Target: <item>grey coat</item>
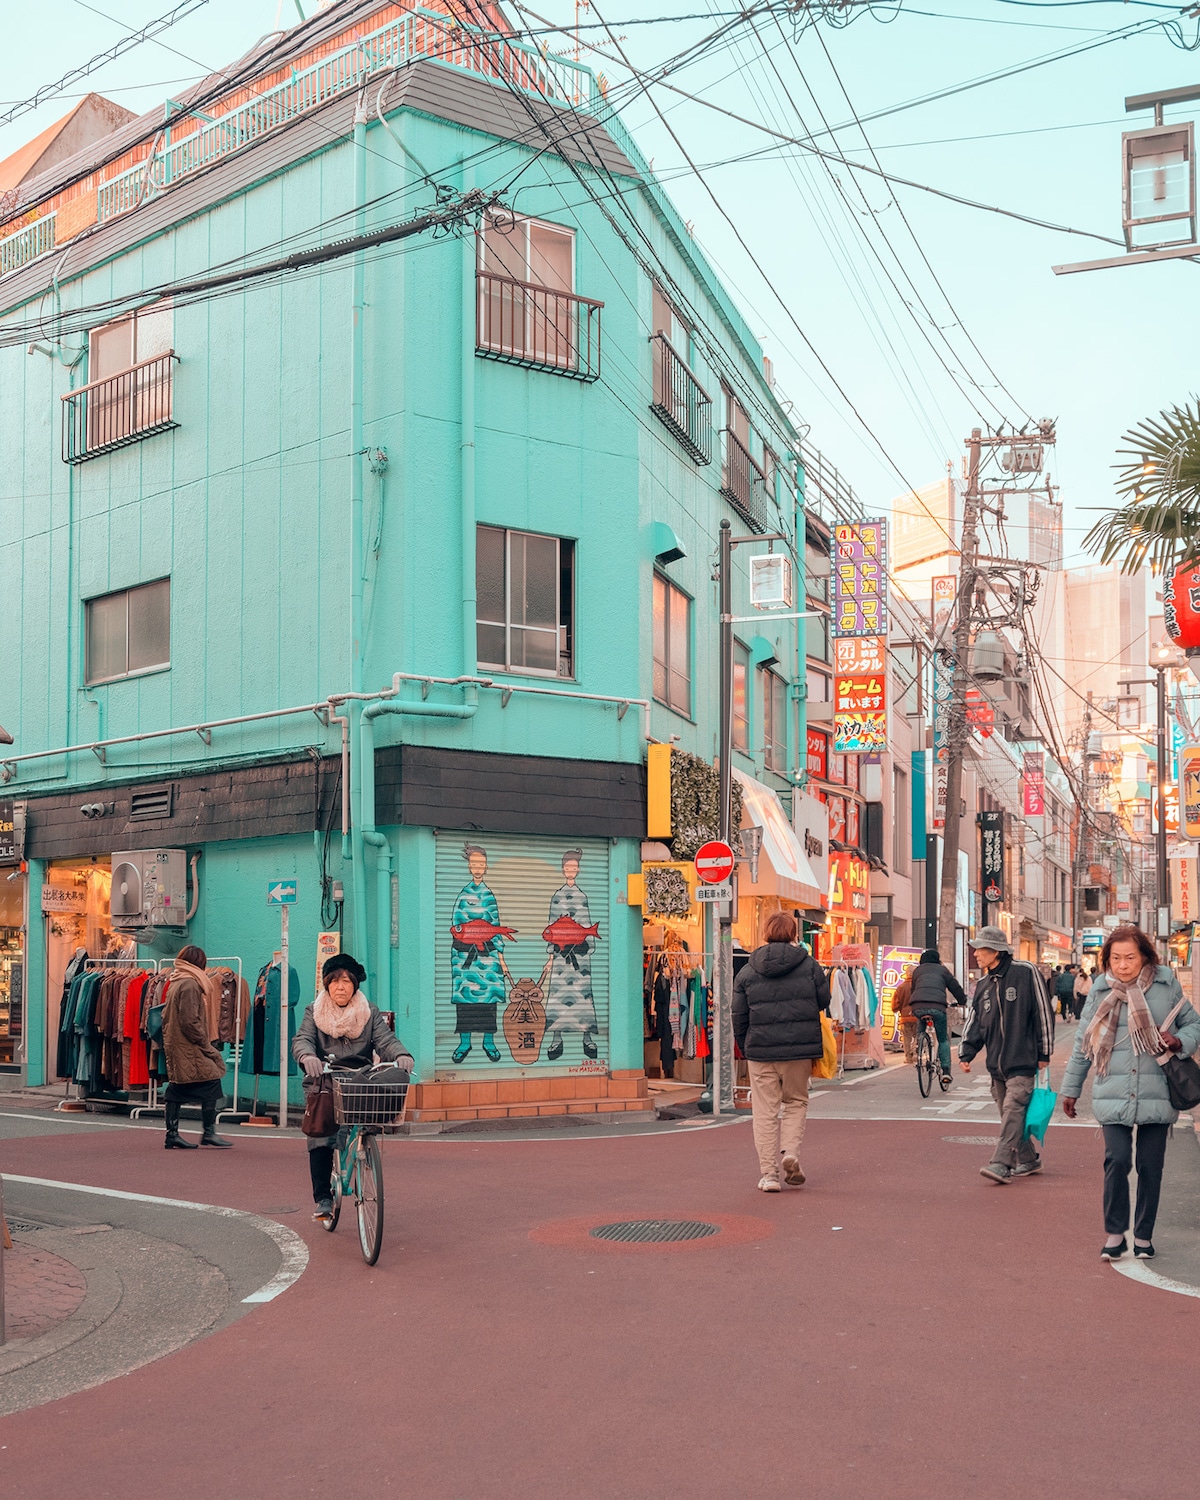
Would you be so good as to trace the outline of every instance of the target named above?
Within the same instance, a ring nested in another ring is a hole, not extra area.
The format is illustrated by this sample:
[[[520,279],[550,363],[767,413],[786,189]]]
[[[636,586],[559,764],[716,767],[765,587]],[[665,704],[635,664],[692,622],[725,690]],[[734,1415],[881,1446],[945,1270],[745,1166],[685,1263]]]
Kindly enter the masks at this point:
[[[371,1003],[369,1023],[357,1037],[331,1037],[317,1028],[311,1003],[306,1009],[302,1021],[292,1042],[292,1053],[298,1064],[307,1056],[314,1056],[338,1069],[354,1069],[369,1067],[377,1054],[381,1061],[394,1062],[411,1072],[415,1061],[391,1030],[378,1008]],[[304,1079],[305,1088],[315,1087],[315,1080]]]
[[[1100,1125],[1174,1124],[1178,1113],[1172,1108],[1162,1068],[1150,1054],[1135,1053],[1129,1039],[1126,1013],[1123,1009],[1106,1076],[1092,1081],[1092,1109]],[[1086,1029],[1111,986],[1107,974],[1096,977],[1080,1021],[1060,1089],[1063,1097],[1078,1098],[1092,1065],[1081,1049]],[[1157,1025],[1162,1023],[1183,994],[1178,980],[1170,968],[1159,965],[1156,978],[1146,993],[1147,1004]],[[1191,1056],[1200,1046],[1200,1016],[1186,1001],[1169,1030],[1181,1040],[1181,1056]]]

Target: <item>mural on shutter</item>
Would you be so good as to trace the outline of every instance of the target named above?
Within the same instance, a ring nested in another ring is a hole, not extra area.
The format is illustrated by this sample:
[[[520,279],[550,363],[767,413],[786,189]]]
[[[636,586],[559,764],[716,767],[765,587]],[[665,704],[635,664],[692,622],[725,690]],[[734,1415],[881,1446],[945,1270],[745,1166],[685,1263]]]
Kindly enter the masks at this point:
[[[522,1076],[531,1068],[559,1074],[600,1073],[608,1070],[609,1014],[609,844],[607,840],[438,831],[436,865],[436,1074],[442,1080],[484,1072],[489,1078]]]

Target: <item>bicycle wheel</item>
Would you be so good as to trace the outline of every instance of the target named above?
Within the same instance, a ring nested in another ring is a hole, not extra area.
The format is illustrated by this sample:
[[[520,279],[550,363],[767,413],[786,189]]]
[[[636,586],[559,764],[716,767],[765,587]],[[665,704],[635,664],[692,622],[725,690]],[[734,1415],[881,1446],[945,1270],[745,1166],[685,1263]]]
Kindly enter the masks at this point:
[[[357,1179],[356,1198],[360,1244],[364,1260],[370,1265],[376,1264],[382,1243],[384,1203],[382,1166],[377,1138],[372,1134],[362,1139],[362,1149],[356,1165]]]
[[[324,1221],[324,1226],[327,1232],[333,1232],[336,1228],[339,1220],[343,1197],[341,1153],[335,1149],[334,1160],[331,1183],[332,1212],[328,1219]]]
[[[923,1028],[920,1035],[917,1062],[917,1074],[921,1097],[929,1097],[935,1070],[933,1039],[928,1030]]]

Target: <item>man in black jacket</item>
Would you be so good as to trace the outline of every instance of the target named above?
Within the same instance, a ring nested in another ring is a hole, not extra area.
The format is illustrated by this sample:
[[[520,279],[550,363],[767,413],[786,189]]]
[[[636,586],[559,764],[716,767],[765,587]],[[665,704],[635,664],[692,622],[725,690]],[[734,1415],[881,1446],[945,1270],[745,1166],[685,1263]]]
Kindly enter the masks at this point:
[[[1039,1068],[1048,1065],[1054,1043],[1054,1018],[1045,985],[1034,966],[1014,959],[1011,946],[1001,927],[985,926],[979,932],[974,945],[977,960],[985,972],[976,988],[972,1011],[960,1048],[960,1058],[966,1066],[984,1047],[995,1100],[1001,1112],[1001,1134],[991,1162],[980,1173],[998,1184],[1041,1171],[1041,1159],[1024,1132],[1025,1118]]]
[[[951,1075],[951,1057],[949,1039],[947,993],[952,994],[960,1005],[966,1006],[966,996],[952,972],[942,963],[937,949],[927,949],[922,953],[917,967],[912,973],[911,1012],[920,1024],[927,1015],[933,1022],[939,1045],[939,1060],[944,1086],[948,1085]]]

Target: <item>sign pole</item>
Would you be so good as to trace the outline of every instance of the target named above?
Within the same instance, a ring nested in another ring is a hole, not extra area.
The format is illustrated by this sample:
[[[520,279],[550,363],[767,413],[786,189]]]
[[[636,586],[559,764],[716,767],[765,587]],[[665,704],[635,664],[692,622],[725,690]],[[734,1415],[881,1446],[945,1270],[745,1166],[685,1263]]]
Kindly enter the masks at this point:
[[[279,1129],[287,1128],[287,1116],[289,1002],[290,998],[289,969],[289,920],[290,906],[284,903],[281,908],[281,964],[280,989],[280,1085]]]
[[[719,533],[719,616],[720,620],[719,653],[719,839],[727,845],[731,840],[732,763],[732,675],[733,659],[731,562],[732,558],[731,526],[727,519],[722,519]],[[715,971],[717,986],[714,1022],[713,1094],[713,1115],[734,1110],[732,1011],[733,972],[732,967],[732,900],[717,903],[717,947]]]

